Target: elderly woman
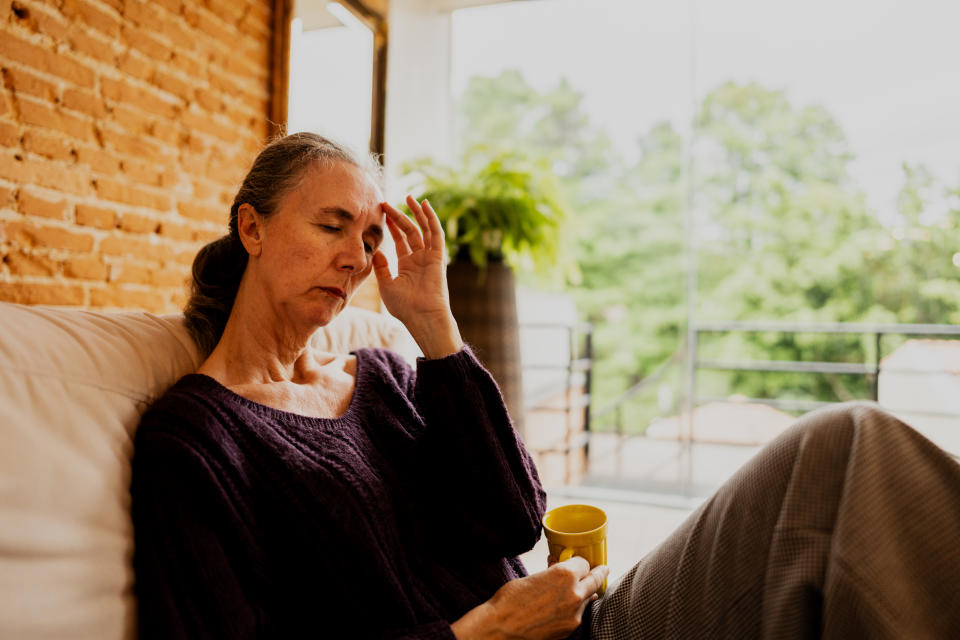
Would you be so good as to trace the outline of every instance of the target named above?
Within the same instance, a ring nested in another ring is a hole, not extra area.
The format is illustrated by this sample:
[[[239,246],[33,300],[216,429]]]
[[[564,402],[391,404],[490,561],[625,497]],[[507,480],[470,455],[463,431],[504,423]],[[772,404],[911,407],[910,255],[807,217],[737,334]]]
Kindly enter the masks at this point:
[[[528,577],[516,557],[537,542],[545,500],[533,463],[514,431],[496,384],[462,341],[449,307],[445,280],[443,231],[429,203],[406,199],[417,225],[381,199],[373,171],[340,146],[313,134],[294,134],[271,143],[258,155],[231,207],[228,235],[204,248],[195,259],[193,292],[186,313],[189,328],[207,357],[196,373],[184,377],[146,412],[136,436],[132,487],[139,625],[141,638],[473,638],[796,637],[817,636],[930,637],[958,629],[960,557],[960,470],[947,456],[896,420],[866,405],[810,416],[759,455],[673,535],[594,605],[608,570],[575,557]],[[350,355],[316,352],[310,335],[337,316],[372,270],[386,308],[404,323],[424,353],[415,370],[389,351],[364,348]],[[395,242],[398,264],[394,276],[381,250],[385,226]]]

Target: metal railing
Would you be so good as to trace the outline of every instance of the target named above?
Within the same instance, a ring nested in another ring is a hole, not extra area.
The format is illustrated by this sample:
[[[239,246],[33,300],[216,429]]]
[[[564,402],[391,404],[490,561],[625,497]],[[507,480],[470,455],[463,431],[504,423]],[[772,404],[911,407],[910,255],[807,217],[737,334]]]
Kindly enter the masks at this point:
[[[591,389],[593,370],[593,328],[591,324],[579,322],[537,322],[520,324],[520,331],[559,331],[566,334],[565,340],[569,355],[563,362],[524,362],[522,366],[524,371],[559,371],[564,373],[562,388],[553,389],[564,393],[564,402],[559,406],[542,402],[525,407],[525,413],[546,412],[563,414],[568,425],[572,425],[576,422],[575,413],[582,411],[583,434],[565,440],[565,444],[561,447],[534,451],[539,454],[548,453],[568,453],[577,448],[589,446],[588,437],[591,421]],[[582,392],[574,401],[574,392],[578,387],[578,378],[582,374]]]
[[[624,409],[626,404],[664,379],[671,367],[686,359],[688,385],[681,402],[675,454],[678,493],[690,495],[693,485],[694,410],[707,403],[730,400],[723,397],[714,397],[698,394],[697,374],[707,371],[735,371],[769,373],[794,373],[812,375],[845,375],[866,377],[870,382],[867,394],[853,399],[880,401],[880,373],[926,376],[943,375],[944,369],[884,365],[884,341],[887,336],[960,338],[960,325],[907,324],[821,323],[817,324],[728,322],[698,324],[690,330],[692,354],[684,350],[674,354],[649,375],[603,407],[594,411],[592,421],[593,433],[606,432],[618,436],[615,450],[617,474],[621,466],[620,458],[625,443],[643,437],[644,425],[624,425]],[[870,339],[874,348],[860,360],[852,362],[775,360],[729,360],[700,357],[699,352],[705,334],[751,333],[808,334],[856,334]],[[797,399],[738,397],[738,402],[760,404],[791,412],[805,412],[840,402],[815,399]],[[885,406],[887,410],[916,417],[945,418],[960,418],[960,413],[929,408]],[[745,445],[712,443],[713,447],[748,449]]]
[[[695,407],[704,402],[716,401],[720,398],[697,396],[696,372],[706,370],[807,373],[812,374],[840,374],[864,376],[872,380],[872,393],[868,400],[879,401],[879,384],[883,356],[883,337],[890,335],[913,336],[960,336],[960,326],[932,324],[889,324],[833,323],[802,324],[792,323],[755,323],[730,322],[726,323],[706,323],[695,326],[692,334],[694,338],[693,349],[694,374],[691,378],[693,387],[686,396],[686,412],[689,416]],[[856,334],[873,337],[874,350],[872,362],[819,362],[778,360],[726,361],[700,359],[697,354],[702,333],[777,333]],[[780,400],[773,398],[744,398],[745,402],[762,404],[789,411],[809,411],[835,403],[827,401]],[[942,375],[942,369],[885,368],[886,372],[916,375]],[[910,414],[942,417],[960,417],[960,414],[909,409]],[[906,408],[888,407],[892,411],[906,411]]]

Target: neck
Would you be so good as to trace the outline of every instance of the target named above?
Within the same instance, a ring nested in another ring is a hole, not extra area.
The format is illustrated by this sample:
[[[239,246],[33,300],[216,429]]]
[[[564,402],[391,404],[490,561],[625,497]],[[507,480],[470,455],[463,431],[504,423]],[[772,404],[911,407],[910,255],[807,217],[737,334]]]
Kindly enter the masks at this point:
[[[309,348],[309,341],[316,327],[297,327],[278,319],[277,311],[263,301],[270,299],[260,295],[252,295],[252,284],[245,276],[240,286],[223,334],[213,351],[197,371],[211,376],[227,386],[232,385],[302,380],[310,375],[319,364],[314,361]]]

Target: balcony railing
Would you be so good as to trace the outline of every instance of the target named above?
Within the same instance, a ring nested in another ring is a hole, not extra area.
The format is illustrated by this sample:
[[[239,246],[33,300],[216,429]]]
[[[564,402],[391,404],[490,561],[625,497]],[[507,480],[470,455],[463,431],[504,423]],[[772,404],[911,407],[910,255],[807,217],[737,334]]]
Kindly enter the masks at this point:
[[[729,398],[700,394],[698,379],[703,372],[727,371],[857,376],[866,378],[870,382],[860,387],[866,391],[859,399],[881,402],[885,408],[907,419],[937,423],[942,434],[956,429],[950,440],[960,443],[960,422],[950,423],[960,416],[960,402],[956,408],[888,405],[880,395],[881,373],[902,376],[945,376],[946,370],[932,366],[892,366],[884,364],[886,338],[892,335],[927,338],[960,338],[960,326],[917,324],[809,324],[728,322],[700,324],[693,328],[691,350],[686,355],[677,353],[652,373],[608,404],[592,411],[591,432],[586,435],[586,448],[603,441],[603,455],[589,455],[588,477],[594,482],[687,495],[708,493],[757,449],[759,445],[741,445],[698,441],[693,427],[697,408],[712,402],[728,402]],[[791,334],[856,334],[867,338],[873,346],[862,360],[851,362],[824,362],[781,360],[728,360],[700,356],[700,351],[707,335],[752,332]],[[628,424],[624,417],[627,404],[662,382],[684,360],[686,387],[679,409],[677,437],[669,443],[644,437],[646,425]],[[797,414],[835,403],[816,398],[802,399],[738,397],[736,402],[765,405]],[[712,465],[718,468],[712,475],[703,471]]]

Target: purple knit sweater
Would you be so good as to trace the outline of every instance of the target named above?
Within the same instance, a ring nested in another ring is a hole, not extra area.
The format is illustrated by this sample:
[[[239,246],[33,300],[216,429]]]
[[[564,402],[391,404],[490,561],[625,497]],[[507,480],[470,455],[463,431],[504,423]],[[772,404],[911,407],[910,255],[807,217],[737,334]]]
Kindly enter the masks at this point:
[[[205,375],[186,375],[147,411],[136,434],[132,487],[136,584],[141,638],[364,638],[453,639],[449,623],[490,597],[504,582],[525,574],[517,557],[538,541],[545,498],[534,465],[514,431],[496,383],[468,349],[438,360],[419,360],[416,373],[395,354],[381,349],[357,350],[356,386],[347,413],[336,419],[310,418],[271,408],[243,398]]]

